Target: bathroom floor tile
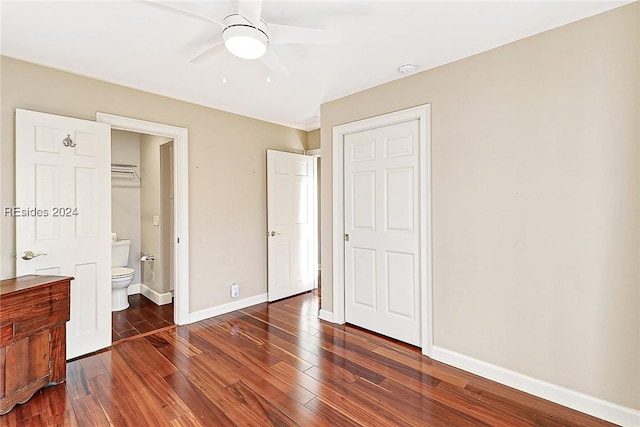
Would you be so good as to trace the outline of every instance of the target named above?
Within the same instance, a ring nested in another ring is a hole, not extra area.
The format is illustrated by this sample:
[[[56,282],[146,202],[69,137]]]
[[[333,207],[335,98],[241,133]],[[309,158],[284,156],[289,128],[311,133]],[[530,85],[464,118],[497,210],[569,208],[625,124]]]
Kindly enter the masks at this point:
[[[116,312],[112,312],[112,342],[158,329],[168,326],[173,325],[173,303],[159,306],[140,294],[128,296],[130,307],[124,310]]]
[[[124,313],[126,317],[125,318],[128,322],[132,324],[141,321],[145,320],[144,315],[144,313],[140,312],[143,310],[139,308],[131,308],[131,307],[127,309],[122,311],[122,313]]]
[[[124,315],[114,315],[116,314],[112,315],[112,326],[116,331],[127,330],[125,329],[130,329],[132,328],[130,323]]]
[[[152,323],[152,325],[154,329],[158,329],[163,328],[167,326],[171,326],[173,323],[174,322],[169,322],[165,320],[163,320],[158,322]]]
[[[155,329],[150,322],[149,322],[145,320],[131,324],[134,328],[135,329],[141,333],[143,333],[151,331]]]
[[[120,339],[124,338],[128,338],[128,337],[137,335],[142,332],[137,330],[132,328],[132,329],[121,331],[117,333],[120,335]]]
[[[141,313],[144,321],[146,321],[150,323],[154,323],[164,321],[166,317],[167,316],[163,316],[157,312],[156,311],[141,309]],[[171,320],[173,317],[173,311],[171,311]]]

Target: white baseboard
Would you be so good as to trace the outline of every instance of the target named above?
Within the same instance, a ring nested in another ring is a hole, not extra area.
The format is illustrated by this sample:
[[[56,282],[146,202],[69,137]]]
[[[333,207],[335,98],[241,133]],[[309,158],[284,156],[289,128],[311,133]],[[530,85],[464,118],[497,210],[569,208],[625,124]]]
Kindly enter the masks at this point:
[[[153,302],[157,305],[163,305],[171,303],[173,299],[173,295],[172,292],[163,293],[159,293],[145,285],[140,283],[130,285],[127,289],[127,295],[141,294]]]
[[[320,309],[319,311],[318,318],[325,321],[329,322],[334,323],[334,319],[333,312],[324,309]]]
[[[140,289],[140,293],[147,298],[153,302],[157,305],[163,305],[168,304],[172,302],[172,296],[170,292],[163,293],[159,293],[151,288],[141,283]]]
[[[607,401],[584,394],[512,371],[441,347],[434,346],[432,358],[436,360],[508,386],[593,416],[627,427],[635,427],[640,426],[640,410],[629,408]]]
[[[192,323],[241,309],[254,305],[262,303],[267,301],[267,293],[262,294],[246,298],[214,307],[190,313],[189,316],[188,323]]]

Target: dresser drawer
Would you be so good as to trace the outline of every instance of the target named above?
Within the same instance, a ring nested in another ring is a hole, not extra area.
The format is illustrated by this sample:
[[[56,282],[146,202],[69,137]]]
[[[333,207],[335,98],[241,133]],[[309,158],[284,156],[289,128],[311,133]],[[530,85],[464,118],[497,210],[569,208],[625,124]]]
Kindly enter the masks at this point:
[[[11,339],[18,339],[43,329],[48,329],[57,324],[67,322],[70,314],[69,299],[69,285],[64,283],[60,283],[34,289],[29,292],[25,292],[4,296],[2,302],[2,310],[0,314],[0,336],[3,338],[8,335],[8,330],[11,326]]]

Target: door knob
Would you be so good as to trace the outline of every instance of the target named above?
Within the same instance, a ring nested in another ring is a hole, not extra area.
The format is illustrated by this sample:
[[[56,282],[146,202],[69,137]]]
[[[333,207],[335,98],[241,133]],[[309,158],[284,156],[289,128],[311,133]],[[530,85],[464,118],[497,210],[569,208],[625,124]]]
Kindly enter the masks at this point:
[[[273,231],[272,231],[269,233],[267,234],[271,236],[271,237],[275,237],[277,235],[281,235],[281,233]]]
[[[34,258],[39,256],[46,255],[45,253],[40,253],[36,254],[32,251],[28,250],[24,252],[21,258],[25,260],[30,260]]]

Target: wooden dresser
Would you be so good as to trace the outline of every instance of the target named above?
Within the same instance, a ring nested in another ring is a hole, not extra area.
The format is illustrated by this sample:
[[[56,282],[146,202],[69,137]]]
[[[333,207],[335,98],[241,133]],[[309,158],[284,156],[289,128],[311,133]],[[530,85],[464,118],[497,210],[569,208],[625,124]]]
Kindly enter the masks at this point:
[[[66,375],[66,334],[65,323],[70,319],[70,282],[73,277],[29,275],[0,281],[0,414],[5,414],[17,404],[26,402],[34,393],[47,384],[64,382]]]

